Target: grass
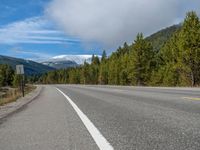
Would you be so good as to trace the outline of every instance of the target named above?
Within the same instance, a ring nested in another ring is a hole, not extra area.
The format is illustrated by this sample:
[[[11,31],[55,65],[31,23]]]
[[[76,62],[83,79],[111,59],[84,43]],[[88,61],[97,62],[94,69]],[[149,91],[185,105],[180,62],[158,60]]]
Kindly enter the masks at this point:
[[[1,87],[0,92],[0,106],[16,101],[18,98],[22,97],[22,92],[17,88],[4,88],[2,89]],[[36,87],[32,85],[26,85],[25,90],[25,94],[27,94],[34,90],[35,88],[36,90]]]

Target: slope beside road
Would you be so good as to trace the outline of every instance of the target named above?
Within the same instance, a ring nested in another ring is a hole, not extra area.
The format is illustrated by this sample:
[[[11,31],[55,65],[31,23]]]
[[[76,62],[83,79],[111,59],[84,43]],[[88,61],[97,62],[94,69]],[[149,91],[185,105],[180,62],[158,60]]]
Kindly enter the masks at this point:
[[[1,122],[0,129],[0,149],[9,150],[15,150],[52,149],[87,150],[104,149],[96,143],[101,142],[98,136],[103,138],[112,149],[129,149],[146,150],[150,149],[161,150],[184,150],[182,149],[198,150],[200,146],[200,89],[180,88],[153,88],[131,87],[103,86],[62,85],[53,85],[51,86],[45,86],[42,92],[37,99],[28,105],[19,112],[7,118]]]

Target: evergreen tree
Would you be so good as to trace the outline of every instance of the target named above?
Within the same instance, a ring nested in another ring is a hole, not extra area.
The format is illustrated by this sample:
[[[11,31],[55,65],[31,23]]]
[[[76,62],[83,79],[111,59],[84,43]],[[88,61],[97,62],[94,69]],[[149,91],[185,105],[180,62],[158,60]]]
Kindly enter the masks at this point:
[[[182,55],[182,63],[183,63],[185,67],[185,71],[186,75],[190,77],[192,87],[200,84],[200,21],[196,13],[192,11],[192,12],[187,13],[187,15],[184,21],[183,26],[180,32],[180,48]]]
[[[99,67],[99,74],[98,81],[99,79],[99,84],[108,84],[108,74],[107,59],[107,55],[105,49],[102,54],[101,61],[101,63]]]
[[[137,35],[135,42],[133,46],[133,47],[131,55],[130,66],[131,64],[131,70],[130,77],[132,81],[132,84],[141,85],[147,85],[151,75],[151,62],[153,58],[153,49],[151,45],[151,44],[144,40],[143,35],[142,33],[141,33]]]
[[[8,86],[12,85],[13,78],[14,72],[14,71],[9,65],[5,65],[4,64],[0,65],[0,86]]]
[[[129,63],[129,57],[127,52],[123,57],[121,57],[120,63],[121,65],[119,79],[120,77],[120,85],[129,85],[130,84],[128,76],[129,72],[128,73]]]
[[[108,67],[107,62],[103,61],[102,61],[100,66],[99,77],[99,84],[108,84]]]
[[[123,55],[129,53],[129,47],[127,43],[125,41],[123,48]]]
[[[179,38],[179,32],[178,32],[173,35],[173,36],[164,46],[160,51],[159,54],[160,59],[161,59],[159,68],[156,73],[154,71],[154,74],[152,76],[153,85],[160,85],[162,84],[166,86],[176,86],[182,84],[184,84],[180,74],[181,74],[181,67],[182,65],[180,61],[180,52],[178,42]]]
[[[102,62],[106,60],[107,59],[107,55],[105,49],[102,54],[101,61]]]
[[[100,63],[99,57],[98,56],[94,56],[93,54],[91,64],[94,65],[99,65]]]
[[[89,69],[90,66],[85,60],[84,65],[81,69],[82,70],[81,73],[81,83],[84,84],[88,84],[90,82],[90,78]]]

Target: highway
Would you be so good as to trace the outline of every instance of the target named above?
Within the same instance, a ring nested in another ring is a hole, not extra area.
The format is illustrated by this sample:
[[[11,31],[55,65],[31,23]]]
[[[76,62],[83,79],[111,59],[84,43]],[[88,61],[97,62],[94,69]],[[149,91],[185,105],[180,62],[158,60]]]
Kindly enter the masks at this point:
[[[65,85],[42,85],[43,89],[38,97],[25,107],[16,113],[0,121],[0,150],[99,150],[110,150],[114,149],[119,150],[200,150],[200,88],[164,88],[142,87],[103,86]]]

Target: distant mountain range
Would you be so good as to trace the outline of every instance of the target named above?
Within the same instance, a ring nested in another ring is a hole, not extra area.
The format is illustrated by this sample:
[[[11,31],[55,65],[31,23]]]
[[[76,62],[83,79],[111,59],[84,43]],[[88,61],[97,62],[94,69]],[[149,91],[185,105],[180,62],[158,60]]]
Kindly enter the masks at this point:
[[[6,64],[10,65],[15,71],[16,65],[17,65],[21,64],[24,65],[25,73],[27,75],[33,75],[40,74],[50,71],[55,70],[55,69],[46,65],[43,65],[43,64],[28,60],[27,60],[16,58],[5,56],[0,55],[0,64]]]
[[[92,55],[61,55],[53,57],[46,61],[42,62],[42,64],[47,65],[54,68],[59,69],[61,69],[66,68],[80,66],[78,65],[84,64],[85,61],[89,63],[91,63]]]

